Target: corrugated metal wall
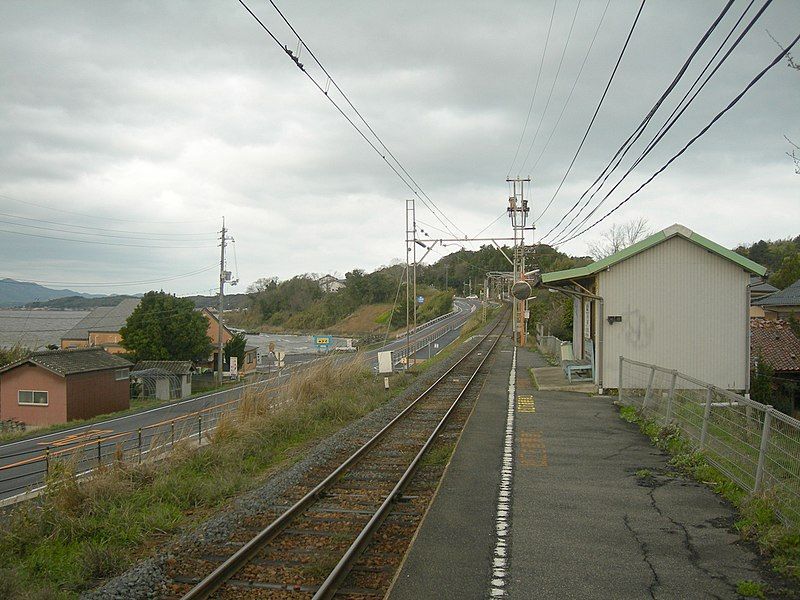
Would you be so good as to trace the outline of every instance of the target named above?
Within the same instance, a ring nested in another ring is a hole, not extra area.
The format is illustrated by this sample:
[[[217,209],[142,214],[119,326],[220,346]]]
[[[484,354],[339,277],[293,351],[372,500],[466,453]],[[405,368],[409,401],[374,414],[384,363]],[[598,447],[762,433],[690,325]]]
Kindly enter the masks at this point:
[[[609,325],[608,321],[602,324],[605,333],[603,382],[606,387],[618,387],[618,361],[619,355],[677,370],[726,389],[743,389],[747,386],[748,308],[747,287],[750,275],[740,267],[680,237],[676,236],[598,274],[599,293],[605,300],[604,317],[619,315],[623,321]]]

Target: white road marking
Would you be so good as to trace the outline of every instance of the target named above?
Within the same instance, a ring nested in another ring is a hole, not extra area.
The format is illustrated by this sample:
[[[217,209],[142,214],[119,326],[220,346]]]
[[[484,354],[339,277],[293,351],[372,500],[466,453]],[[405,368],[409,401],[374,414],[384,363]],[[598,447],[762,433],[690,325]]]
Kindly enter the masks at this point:
[[[500,489],[497,502],[496,531],[496,539],[493,558],[492,578],[489,593],[489,598],[501,598],[506,596],[506,585],[510,528],[509,520],[512,500],[511,496],[513,473],[513,446],[516,385],[516,347],[513,352],[508,388],[507,413],[502,464]]]

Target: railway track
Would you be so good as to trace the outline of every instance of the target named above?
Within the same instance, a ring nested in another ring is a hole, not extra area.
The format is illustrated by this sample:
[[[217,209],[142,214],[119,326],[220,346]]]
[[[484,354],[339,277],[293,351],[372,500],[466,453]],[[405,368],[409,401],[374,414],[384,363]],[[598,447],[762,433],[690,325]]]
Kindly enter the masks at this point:
[[[207,544],[193,549],[190,555],[176,557],[169,563],[169,597],[190,600],[209,598],[360,598],[383,598],[439,482],[446,461],[480,391],[487,368],[483,368],[508,324],[507,313],[462,357],[413,402],[353,454],[337,458],[337,462],[310,471],[300,483],[287,489],[266,512],[245,519],[225,544]]]

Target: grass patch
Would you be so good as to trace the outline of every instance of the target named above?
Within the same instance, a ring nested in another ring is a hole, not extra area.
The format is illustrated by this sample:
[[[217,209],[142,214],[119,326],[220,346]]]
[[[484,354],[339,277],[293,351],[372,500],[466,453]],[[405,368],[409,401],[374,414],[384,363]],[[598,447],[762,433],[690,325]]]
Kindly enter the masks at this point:
[[[740,514],[735,526],[744,539],[754,542],[763,556],[767,557],[774,571],[800,583],[800,530],[787,526],[779,519],[776,499],[768,493],[752,495],[743,490],[709,463],[703,454],[696,451],[675,427],[663,427],[655,421],[644,417],[632,406],[621,406],[619,415],[626,421],[637,424],[656,446],[671,454],[670,465],[677,470],[707,485],[734,505]]]
[[[139,465],[119,463],[86,480],[76,481],[73,464],[61,463],[53,466],[46,496],[18,505],[6,513],[7,526],[0,533],[0,598],[73,598],[105,579],[119,573],[149,553],[149,549],[201,521],[233,497],[258,485],[276,469],[302,457],[302,449],[366,414],[406,387],[412,378],[406,374],[393,377],[389,394],[359,360],[341,367],[324,360],[292,378],[279,401],[287,401],[278,408],[270,408],[277,398],[248,392],[235,412],[221,421],[206,445],[198,449],[182,443],[162,462]]]
[[[737,593],[746,598],[755,598],[762,599],[766,598],[765,587],[763,584],[754,581],[746,580],[742,580],[737,583]]]
[[[424,467],[427,466],[435,466],[442,467],[447,464],[455,448],[455,442],[439,444],[428,451],[423,457],[420,462],[420,466]]]

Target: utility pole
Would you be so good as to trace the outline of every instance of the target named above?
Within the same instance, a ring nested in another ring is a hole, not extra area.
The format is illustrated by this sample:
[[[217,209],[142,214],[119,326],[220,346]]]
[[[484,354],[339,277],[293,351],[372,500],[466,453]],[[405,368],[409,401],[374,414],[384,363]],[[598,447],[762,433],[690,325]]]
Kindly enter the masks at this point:
[[[530,178],[522,179],[517,178],[505,180],[513,185],[513,195],[509,197],[509,206],[507,210],[511,220],[514,236],[514,272],[513,283],[525,278],[525,258],[524,233],[526,229],[527,218],[530,211],[527,200],[524,195],[525,183],[530,183]],[[513,317],[517,334],[515,338],[519,345],[524,346],[526,339],[525,322],[526,300],[519,300],[513,298]]]
[[[410,333],[411,311],[410,299],[411,285],[411,259],[412,245],[415,257],[415,220],[414,209],[415,203],[414,198],[406,201],[406,371],[409,368],[411,359],[410,354]],[[414,288],[416,288],[416,270],[414,266]],[[416,322],[416,306],[414,306],[414,319]],[[416,297],[415,295],[412,302],[416,303]],[[409,229],[413,225],[413,229]]]
[[[231,273],[225,270],[225,251],[227,241],[232,240],[227,235],[227,230],[225,226],[225,220],[223,216],[220,240],[220,248],[221,246],[218,303],[218,328],[217,357],[217,373],[216,380],[217,384],[221,386],[224,360],[223,357],[223,335],[224,327],[223,323],[224,305],[224,284],[231,279]]]

